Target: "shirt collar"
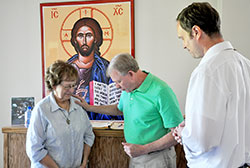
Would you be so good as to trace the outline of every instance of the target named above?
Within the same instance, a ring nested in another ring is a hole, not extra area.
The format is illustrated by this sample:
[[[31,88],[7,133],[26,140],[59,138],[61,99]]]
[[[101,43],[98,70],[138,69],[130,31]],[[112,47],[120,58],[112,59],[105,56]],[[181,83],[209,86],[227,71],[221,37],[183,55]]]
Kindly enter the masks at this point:
[[[53,92],[51,92],[49,96],[51,101],[50,100],[51,112],[57,112],[55,111],[60,110],[63,109],[59,106],[58,105],[55,99]],[[69,112],[70,112],[76,109],[76,106],[73,98],[71,96],[70,98],[70,108]]]
[[[208,61],[219,53],[224,50],[231,49],[233,49],[233,47],[229,41],[225,41],[218,43],[208,49],[208,50],[205,54],[200,63],[200,65]]]
[[[138,91],[139,92],[146,92],[150,85],[151,85],[152,81],[152,74],[148,72],[144,71],[142,71],[148,75],[146,77],[140,86],[136,89],[132,92],[134,92]]]

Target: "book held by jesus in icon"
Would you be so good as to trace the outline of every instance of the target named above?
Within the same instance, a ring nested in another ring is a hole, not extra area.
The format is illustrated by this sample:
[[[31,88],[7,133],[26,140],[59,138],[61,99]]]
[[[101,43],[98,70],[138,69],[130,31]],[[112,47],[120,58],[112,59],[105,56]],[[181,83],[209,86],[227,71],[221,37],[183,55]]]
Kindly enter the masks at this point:
[[[119,102],[120,97],[122,92],[122,90],[118,88],[116,88],[115,83],[107,84],[101,82],[95,81],[91,81],[89,86],[90,94],[90,105],[105,105],[118,104]]]

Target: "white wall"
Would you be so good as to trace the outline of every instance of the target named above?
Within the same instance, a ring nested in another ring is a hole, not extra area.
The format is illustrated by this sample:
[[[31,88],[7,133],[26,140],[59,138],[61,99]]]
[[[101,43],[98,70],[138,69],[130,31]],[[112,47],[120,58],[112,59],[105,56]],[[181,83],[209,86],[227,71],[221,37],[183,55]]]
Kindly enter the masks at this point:
[[[10,103],[11,97],[22,96],[34,96],[37,101],[41,100],[42,96],[41,48],[40,39],[40,17],[39,6],[40,2],[61,2],[58,0],[12,0],[2,1],[0,7],[0,52],[1,58],[0,75],[1,79],[0,86],[0,104],[1,108],[0,117],[0,128],[11,125],[11,108]],[[135,0],[135,55],[141,68],[151,72],[166,81],[173,89],[176,94],[180,104],[182,112],[184,112],[185,99],[188,82],[191,73],[200,60],[195,60],[190,56],[188,52],[183,50],[181,41],[176,36],[176,24],[175,19],[180,10],[192,2],[192,0],[177,0],[173,1],[165,0]],[[249,39],[250,35],[249,31],[250,25],[250,0],[210,0],[209,2],[218,9],[222,17],[222,29],[225,39],[229,39],[235,47],[250,59],[250,54]],[[0,167],[3,167],[3,137],[0,133]]]

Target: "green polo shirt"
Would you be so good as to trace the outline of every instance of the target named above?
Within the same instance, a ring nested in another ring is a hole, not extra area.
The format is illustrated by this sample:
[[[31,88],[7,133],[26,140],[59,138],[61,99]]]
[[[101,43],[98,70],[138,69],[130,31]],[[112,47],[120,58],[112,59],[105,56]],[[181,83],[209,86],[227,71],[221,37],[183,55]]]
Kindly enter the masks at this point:
[[[155,76],[149,73],[139,88],[129,93],[123,91],[118,105],[118,109],[123,112],[124,118],[124,130],[125,138],[128,143],[139,144],[143,145],[154,141],[160,138],[170,132],[170,128],[178,126],[183,120],[182,114],[181,114],[176,96],[172,90],[166,83]]]

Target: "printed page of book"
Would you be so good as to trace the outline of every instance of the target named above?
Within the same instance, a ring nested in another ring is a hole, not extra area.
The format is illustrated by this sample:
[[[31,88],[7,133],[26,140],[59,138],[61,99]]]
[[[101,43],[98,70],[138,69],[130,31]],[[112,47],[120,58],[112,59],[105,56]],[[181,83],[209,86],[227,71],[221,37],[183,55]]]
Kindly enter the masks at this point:
[[[108,85],[104,83],[96,81],[91,81],[90,84],[90,105],[107,105],[108,103]]]
[[[104,83],[96,81],[91,81],[89,87],[90,85],[90,105],[103,105],[118,104],[122,91],[121,89],[116,88],[116,84],[114,83],[112,83],[108,85]]]
[[[108,102],[109,100],[108,104],[118,104],[119,102],[122,91],[122,90],[117,88],[115,83],[111,83],[110,85],[109,83],[109,98]]]

